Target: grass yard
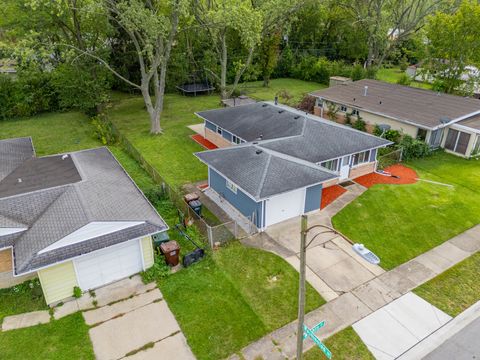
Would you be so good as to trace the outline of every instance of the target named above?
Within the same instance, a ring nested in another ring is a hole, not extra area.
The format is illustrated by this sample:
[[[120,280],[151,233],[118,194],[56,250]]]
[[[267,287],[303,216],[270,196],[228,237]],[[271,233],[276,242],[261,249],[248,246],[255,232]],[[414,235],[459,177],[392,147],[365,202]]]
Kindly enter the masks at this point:
[[[32,280],[8,289],[0,289],[0,325],[1,325],[4,317],[32,311],[48,309],[43,296],[38,280]],[[33,288],[29,287],[32,283]]]
[[[164,134],[152,137],[149,133],[149,120],[141,97],[118,94],[114,94],[113,105],[108,111],[109,118],[143,155],[150,164],[155,167],[170,185],[180,187],[185,184],[207,179],[207,167],[196,158],[192,153],[204,150],[201,146],[188,137],[194,133],[186,126],[202,122],[193,112],[221,107],[218,93],[208,96],[187,97],[177,94],[169,94],[165,95],[164,111],[162,116],[161,125],[164,130]],[[273,100],[276,93],[287,88],[289,93],[298,100],[304,94],[317,89],[324,88],[321,84],[291,79],[274,79],[269,88],[262,87],[260,82],[242,84],[240,90],[244,90],[249,95],[258,99]]]
[[[454,185],[454,188],[423,182],[410,185],[375,185],[336,215],[332,220],[335,227],[354,241],[364,244],[381,258],[381,265],[386,269],[391,269],[415,257],[472,227],[480,222],[480,161],[468,160],[441,152],[427,158],[405,164],[414,168],[421,178]]]
[[[480,273],[480,253],[476,253],[428,282],[415,289],[414,292],[432,304],[453,317],[458,315],[476,302],[480,300],[480,283],[478,280]]]
[[[397,83],[404,73],[405,72],[399,69],[401,68],[395,67],[393,68],[383,68],[379,69],[376,75],[376,79],[379,80],[392,83]],[[410,85],[410,86],[415,87],[427,89],[431,90],[431,84],[416,81],[412,81]]]
[[[240,350],[251,342],[295,319],[297,314],[298,273],[282,259],[275,255],[259,250],[245,247],[238,243],[232,243],[201,262],[191,267],[160,281],[160,289],[180,324],[194,353],[198,359],[222,359]],[[323,304],[324,300],[308,285],[307,294],[307,311],[313,310]]]
[[[21,360],[25,359],[34,360],[59,360],[70,359],[81,360],[94,359],[93,349],[88,334],[88,328],[80,312],[67,317],[45,324],[32,327],[4,332],[0,334],[0,358],[3,360]]]
[[[332,358],[339,360],[373,360],[375,359],[361,339],[356,333],[352,327],[348,327],[325,340],[324,343],[332,353]],[[321,350],[315,347],[304,354],[304,360],[323,360],[327,359]]]

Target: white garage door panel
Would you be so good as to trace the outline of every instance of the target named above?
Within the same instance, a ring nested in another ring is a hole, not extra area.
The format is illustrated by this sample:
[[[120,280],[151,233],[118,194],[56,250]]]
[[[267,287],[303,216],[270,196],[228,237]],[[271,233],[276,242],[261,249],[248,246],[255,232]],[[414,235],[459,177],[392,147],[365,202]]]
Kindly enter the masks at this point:
[[[300,189],[270,198],[266,203],[266,226],[272,225],[277,223],[299,215],[303,214],[304,210],[305,194],[305,189]]]
[[[123,244],[117,245],[81,258],[75,260],[75,266],[77,273],[79,284],[82,290],[86,290],[96,288],[105,284],[124,278],[141,271],[143,268],[139,241],[133,241]]]

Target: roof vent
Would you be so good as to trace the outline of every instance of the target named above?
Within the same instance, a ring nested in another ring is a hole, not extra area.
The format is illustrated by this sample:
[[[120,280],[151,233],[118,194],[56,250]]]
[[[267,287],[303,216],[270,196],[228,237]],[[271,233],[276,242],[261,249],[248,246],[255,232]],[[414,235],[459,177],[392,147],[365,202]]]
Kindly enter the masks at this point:
[[[263,151],[259,149],[257,149],[256,152],[257,155],[261,154]]]
[[[380,106],[382,103],[382,101],[379,101]]]
[[[20,178],[18,178],[17,181],[17,183],[22,183],[22,179]]]
[[[263,105],[262,103],[262,107],[267,107],[268,104],[264,103]]]
[[[64,154],[62,157],[62,160],[64,160],[68,158],[68,154]]]
[[[356,98],[353,98],[354,103],[356,100]]]
[[[253,142],[254,145],[257,145],[259,143],[257,142]]]
[[[300,115],[296,115],[295,117],[294,115],[294,119],[299,119],[300,117]]]
[[[284,112],[286,110],[281,109],[283,110],[279,110],[278,113],[280,114]]]
[[[364,86],[364,96],[367,96],[368,92],[368,86]]]

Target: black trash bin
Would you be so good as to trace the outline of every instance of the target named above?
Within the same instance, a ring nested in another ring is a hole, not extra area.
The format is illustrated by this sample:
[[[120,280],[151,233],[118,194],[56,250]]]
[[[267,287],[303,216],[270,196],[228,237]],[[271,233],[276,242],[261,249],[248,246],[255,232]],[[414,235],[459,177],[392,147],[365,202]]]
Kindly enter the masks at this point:
[[[167,231],[163,231],[165,232],[158,233],[153,235],[152,237],[155,248],[160,247],[160,246],[162,243],[170,241],[170,239]]]
[[[202,207],[202,203],[198,200],[193,200],[188,203],[189,205],[195,213],[199,216],[201,216]]]

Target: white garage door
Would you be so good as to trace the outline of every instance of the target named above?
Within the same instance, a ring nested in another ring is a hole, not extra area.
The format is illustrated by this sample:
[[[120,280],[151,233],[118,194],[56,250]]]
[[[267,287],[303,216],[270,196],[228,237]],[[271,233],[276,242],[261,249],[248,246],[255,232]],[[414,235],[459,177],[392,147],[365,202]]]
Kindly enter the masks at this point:
[[[110,247],[100,251],[87,255],[75,260],[75,266],[77,273],[79,285],[83,290],[93,289],[139,272],[143,269],[140,246],[139,241],[132,241]]]
[[[305,193],[305,189],[300,189],[277,196],[271,198],[266,201],[266,226],[272,225],[277,223],[299,215],[303,214],[304,210]]]

